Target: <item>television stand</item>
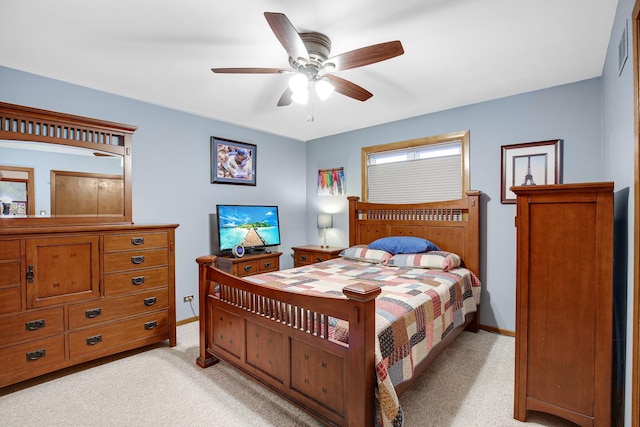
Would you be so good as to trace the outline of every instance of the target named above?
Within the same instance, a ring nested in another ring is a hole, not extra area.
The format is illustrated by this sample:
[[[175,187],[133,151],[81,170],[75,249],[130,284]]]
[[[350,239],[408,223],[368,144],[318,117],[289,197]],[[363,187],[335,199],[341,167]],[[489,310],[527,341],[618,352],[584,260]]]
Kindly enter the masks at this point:
[[[279,270],[279,259],[283,252],[277,252],[267,253],[266,251],[262,253],[255,253],[253,251],[240,258],[235,258],[230,255],[221,255],[217,256],[215,263],[216,268],[228,273],[239,277],[248,276],[256,274],[265,273]]]

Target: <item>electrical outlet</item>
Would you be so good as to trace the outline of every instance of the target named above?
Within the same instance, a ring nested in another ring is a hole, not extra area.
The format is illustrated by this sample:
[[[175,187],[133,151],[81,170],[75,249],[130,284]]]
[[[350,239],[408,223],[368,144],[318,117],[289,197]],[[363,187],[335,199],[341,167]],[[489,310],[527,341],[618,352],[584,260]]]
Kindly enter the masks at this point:
[[[194,297],[193,295],[188,295],[183,297],[183,300],[185,303],[193,301]]]

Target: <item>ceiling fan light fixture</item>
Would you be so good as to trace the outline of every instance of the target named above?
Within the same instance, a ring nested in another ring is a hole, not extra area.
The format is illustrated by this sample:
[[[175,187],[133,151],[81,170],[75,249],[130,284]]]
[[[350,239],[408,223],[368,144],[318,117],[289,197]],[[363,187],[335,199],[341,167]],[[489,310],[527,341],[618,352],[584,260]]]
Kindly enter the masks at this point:
[[[302,73],[295,73],[289,80],[289,88],[295,93],[305,91],[307,91],[309,81],[307,76]]]
[[[323,77],[315,82],[315,89],[316,93],[320,100],[324,101],[329,98],[332,93],[333,93],[335,89],[334,87],[327,78]]]
[[[293,101],[299,104],[306,105],[308,101],[309,95],[308,89],[305,86],[305,88],[301,90],[293,91],[291,98]]]

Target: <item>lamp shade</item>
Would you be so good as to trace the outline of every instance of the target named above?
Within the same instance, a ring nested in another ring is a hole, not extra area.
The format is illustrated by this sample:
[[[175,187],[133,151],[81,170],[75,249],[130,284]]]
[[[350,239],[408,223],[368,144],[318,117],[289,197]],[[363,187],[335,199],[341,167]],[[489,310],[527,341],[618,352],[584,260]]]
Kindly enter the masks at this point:
[[[317,219],[317,228],[321,229],[332,228],[333,226],[333,216],[330,214],[318,214]]]

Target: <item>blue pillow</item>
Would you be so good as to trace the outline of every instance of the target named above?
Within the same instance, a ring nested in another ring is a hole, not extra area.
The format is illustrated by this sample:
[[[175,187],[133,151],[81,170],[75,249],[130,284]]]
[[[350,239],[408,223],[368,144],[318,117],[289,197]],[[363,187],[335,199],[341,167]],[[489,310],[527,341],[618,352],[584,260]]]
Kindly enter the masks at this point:
[[[379,239],[369,244],[368,247],[372,249],[384,250],[394,255],[397,254],[403,254],[420,253],[435,250],[439,252],[440,248],[428,240],[422,238],[407,236],[394,236],[392,237],[387,237]]]

